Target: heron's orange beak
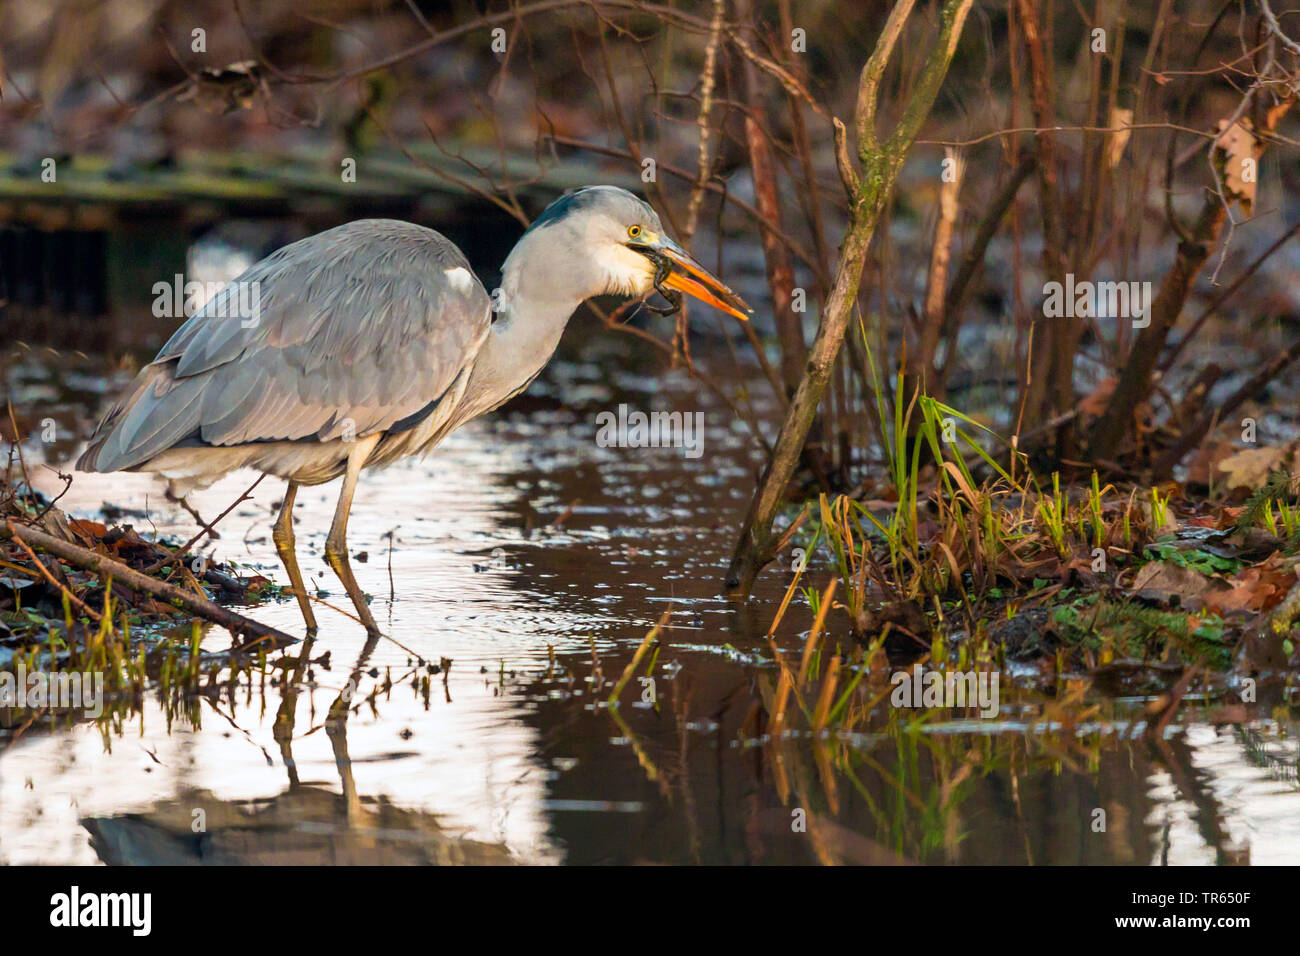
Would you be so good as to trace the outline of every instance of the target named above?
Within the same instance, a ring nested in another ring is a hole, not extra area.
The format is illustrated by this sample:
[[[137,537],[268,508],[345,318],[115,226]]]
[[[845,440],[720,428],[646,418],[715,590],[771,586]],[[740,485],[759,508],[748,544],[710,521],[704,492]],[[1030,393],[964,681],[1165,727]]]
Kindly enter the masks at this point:
[[[724,283],[710,272],[688,253],[670,241],[659,246],[656,251],[670,261],[675,266],[663,283],[666,287],[683,292],[743,321],[747,321],[752,309]]]

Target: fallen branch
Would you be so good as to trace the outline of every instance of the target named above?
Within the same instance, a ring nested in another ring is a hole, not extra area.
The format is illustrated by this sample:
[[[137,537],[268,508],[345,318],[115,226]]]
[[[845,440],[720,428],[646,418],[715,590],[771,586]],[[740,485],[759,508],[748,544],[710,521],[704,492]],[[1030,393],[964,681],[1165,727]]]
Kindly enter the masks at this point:
[[[233,634],[272,640],[274,648],[296,643],[297,638],[226,609],[208,600],[169,584],[151,578],[111,558],[29,527],[17,528],[10,519],[0,529],[0,539],[11,539],[21,545],[31,545],[87,571],[109,577],[131,589],[146,592],[164,602],[178,604],[190,613],[226,628]]]
[[[102,615],[89,607],[82,601],[65,585],[54,577],[37,556],[30,546],[20,538],[14,535],[14,540],[27,554],[41,575],[52,585],[66,596],[68,600],[78,606],[94,621],[98,622],[102,620]]]

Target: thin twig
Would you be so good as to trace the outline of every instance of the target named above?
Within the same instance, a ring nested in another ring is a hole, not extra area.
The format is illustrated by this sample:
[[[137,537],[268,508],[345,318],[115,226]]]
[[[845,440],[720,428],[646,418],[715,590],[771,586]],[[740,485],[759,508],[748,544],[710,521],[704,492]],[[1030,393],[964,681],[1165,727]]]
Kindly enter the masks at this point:
[[[696,180],[689,199],[687,217],[683,239],[688,243],[694,235],[711,165],[710,148],[711,131],[709,121],[715,83],[715,66],[725,8],[724,0],[714,0],[714,10],[701,76],[701,103],[697,121],[699,129],[699,142]]]
[[[194,536],[180,549],[159,560],[145,569],[143,573],[149,575],[154,574],[163,567],[178,560],[188,553],[193,546],[204,536],[215,537],[214,527],[234,509],[240,503],[249,499],[251,493],[267,475],[261,474],[249,488],[212,521],[203,525],[202,529]],[[168,550],[160,544],[154,543],[164,551]]]

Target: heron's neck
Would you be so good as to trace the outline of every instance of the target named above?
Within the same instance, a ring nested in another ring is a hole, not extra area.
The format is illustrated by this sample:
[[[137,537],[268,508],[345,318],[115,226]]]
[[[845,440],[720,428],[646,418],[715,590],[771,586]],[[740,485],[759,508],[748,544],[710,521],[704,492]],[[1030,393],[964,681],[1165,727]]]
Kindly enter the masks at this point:
[[[536,234],[528,234],[513,250],[503,268],[501,295],[493,298],[500,302],[499,311],[494,313],[491,331],[475,363],[475,385],[482,387],[494,404],[503,401],[527,385],[550,360],[574,311],[590,294],[579,275],[586,271],[567,268],[564,257],[536,242]]]

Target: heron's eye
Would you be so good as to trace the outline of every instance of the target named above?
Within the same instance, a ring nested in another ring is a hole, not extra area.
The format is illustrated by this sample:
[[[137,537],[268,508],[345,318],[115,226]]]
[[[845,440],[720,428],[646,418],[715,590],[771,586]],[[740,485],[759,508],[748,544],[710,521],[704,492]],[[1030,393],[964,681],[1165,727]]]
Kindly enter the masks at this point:
[[[641,237],[642,230],[639,225],[633,225],[629,227],[628,232],[629,237],[635,239]]]

